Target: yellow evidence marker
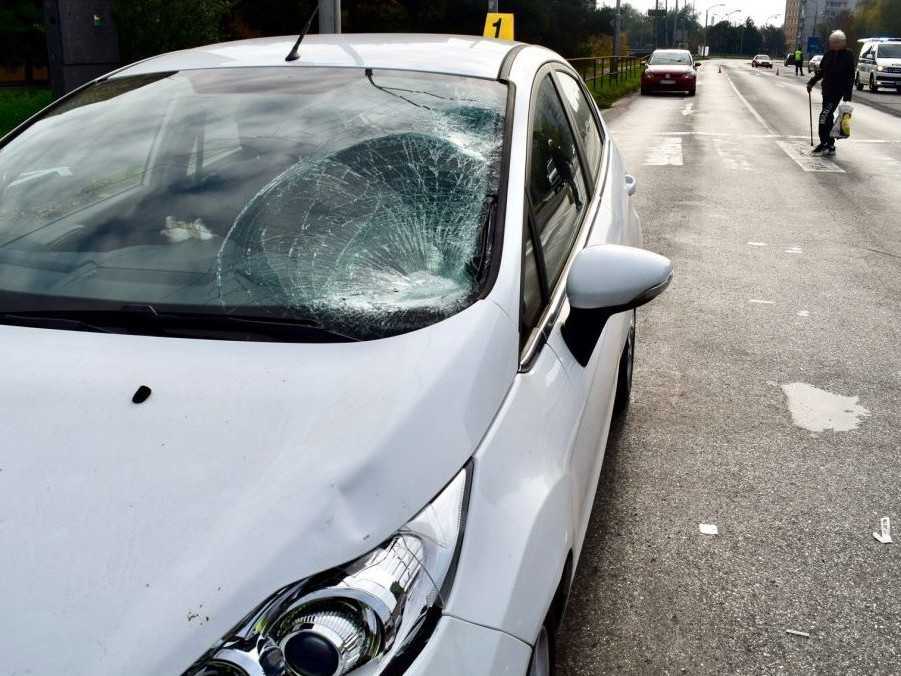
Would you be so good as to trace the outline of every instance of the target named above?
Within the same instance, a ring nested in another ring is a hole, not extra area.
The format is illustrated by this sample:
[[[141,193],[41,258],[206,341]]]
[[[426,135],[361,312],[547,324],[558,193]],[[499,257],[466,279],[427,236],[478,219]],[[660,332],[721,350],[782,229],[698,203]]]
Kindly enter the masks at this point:
[[[514,14],[510,13],[488,13],[484,31],[484,37],[512,41],[514,40]]]

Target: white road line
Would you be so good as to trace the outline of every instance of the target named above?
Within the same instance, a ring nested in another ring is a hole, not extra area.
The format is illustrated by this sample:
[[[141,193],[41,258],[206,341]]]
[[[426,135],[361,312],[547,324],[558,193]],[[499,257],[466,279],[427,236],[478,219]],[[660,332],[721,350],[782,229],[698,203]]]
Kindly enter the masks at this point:
[[[782,141],[777,141],[777,145],[797,164],[806,172],[811,173],[846,173],[846,171],[832,161],[822,157],[815,157],[808,154],[810,149],[805,145],[794,144]]]
[[[766,243],[762,242],[754,242],[750,241],[746,243],[750,246],[757,247],[766,247],[767,245]]]
[[[756,110],[741,93],[731,79],[728,74],[724,72],[727,80],[739,99],[769,134],[777,135],[777,133]]]
[[[673,136],[690,137],[688,136],[733,138],[740,139],[744,141],[749,140],[795,139],[802,140],[810,139],[808,135],[757,134],[745,134],[714,132],[688,131],[663,131],[644,134],[633,134],[626,132],[619,132],[614,135],[615,140],[626,139],[643,139],[648,137]],[[852,138],[841,141],[843,145],[868,144],[901,144],[901,140],[875,139],[862,139]]]
[[[742,145],[736,140],[732,140],[718,137],[713,139],[714,149],[727,168],[738,171],[753,171],[753,168],[742,150]]]
[[[776,305],[774,301],[766,300],[754,299],[750,299],[748,302],[752,304],[772,305]]]
[[[665,137],[657,144],[648,148],[643,164],[646,166],[683,166],[684,160],[682,142],[682,138],[678,137]]]

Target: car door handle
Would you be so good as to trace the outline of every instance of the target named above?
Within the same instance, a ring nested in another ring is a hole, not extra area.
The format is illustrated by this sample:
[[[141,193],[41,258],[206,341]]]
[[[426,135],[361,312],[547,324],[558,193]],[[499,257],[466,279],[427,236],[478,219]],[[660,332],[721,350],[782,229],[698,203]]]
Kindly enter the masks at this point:
[[[631,197],[636,193],[637,189],[637,180],[632,176],[627,174],[625,177],[625,183],[627,195]]]

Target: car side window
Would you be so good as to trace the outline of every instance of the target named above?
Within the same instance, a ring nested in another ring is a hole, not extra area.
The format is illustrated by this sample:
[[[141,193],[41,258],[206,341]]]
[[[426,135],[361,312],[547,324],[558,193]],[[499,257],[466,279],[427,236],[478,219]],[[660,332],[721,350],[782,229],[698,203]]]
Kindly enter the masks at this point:
[[[577,236],[590,197],[579,157],[579,151],[565,111],[551,76],[546,75],[539,86],[534,105],[528,190],[536,228],[542,251],[549,287],[553,288],[559,279]]]
[[[577,81],[570,73],[558,72],[558,80],[563,96],[573,115],[575,122],[577,133],[580,138],[592,176],[596,181],[599,176],[603,151],[604,139],[592,109],[593,104],[588,99],[583,89]]]

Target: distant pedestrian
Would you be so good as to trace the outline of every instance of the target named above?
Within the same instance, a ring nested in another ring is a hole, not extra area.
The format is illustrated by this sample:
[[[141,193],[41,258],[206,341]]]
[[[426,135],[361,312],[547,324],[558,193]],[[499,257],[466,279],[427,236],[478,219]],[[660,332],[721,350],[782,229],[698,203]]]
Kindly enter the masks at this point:
[[[813,151],[813,155],[835,155],[835,140],[832,136],[835,111],[842,100],[851,102],[856,68],[856,60],[854,55],[847,47],[847,39],[845,33],[837,29],[829,36],[829,49],[824,56],[816,73],[807,86],[808,92],[811,92],[816,83],[822,79],[822,90],[823,106],[819,121],[819,133],[820,143]]]
[[[795,71],[796,77],[803,74],[804,54],[799,45],[794,54]]]

